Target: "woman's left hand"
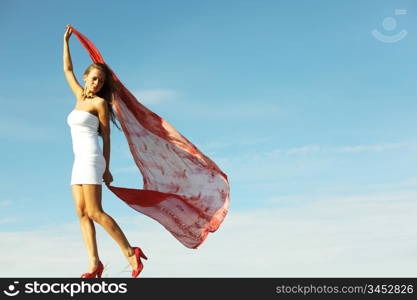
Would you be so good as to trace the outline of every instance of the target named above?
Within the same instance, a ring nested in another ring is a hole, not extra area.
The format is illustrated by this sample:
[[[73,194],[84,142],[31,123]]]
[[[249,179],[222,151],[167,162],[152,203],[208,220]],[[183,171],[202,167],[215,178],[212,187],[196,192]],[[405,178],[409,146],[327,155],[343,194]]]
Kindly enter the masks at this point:
[[[103,180],[107,186],[108,185],[113,181],[113,178],[111,172],[108,170],[106,170],[103,175]]]

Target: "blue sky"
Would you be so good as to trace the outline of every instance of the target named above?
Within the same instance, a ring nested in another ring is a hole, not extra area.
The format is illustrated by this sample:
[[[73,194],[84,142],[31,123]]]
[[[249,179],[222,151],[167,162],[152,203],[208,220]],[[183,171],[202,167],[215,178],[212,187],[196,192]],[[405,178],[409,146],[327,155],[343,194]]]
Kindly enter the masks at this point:
[[[219,230],[210,235],[198,251],[184,248],[157,223],[129,208],[103,188],[103,207],[127,233],[129,240],[145,245],[153,255],[161,254],[142,274],[149,277],[184,276],[234,277],[341,276],[416,276],[417,259],[414,255],[416,249],[417,149],[416,119],[417,103],[417,4],[413,1],[109,1],[104,5],[99,1],[4,1],[0,2],[0,66],[0,144],[1,167],[0,172],[0,276],[78,276],[88,264],[69,187],[73,156],[66,116],[74,108],[75,100],[62,71],[62,42],[66,24],[70,24],[91,40],[127,88],[149,108],[168,121],[215,162],[228,175],[231,188],[230,212]],[[115,186],[142,187],[142,181],[131,158],[123,134],[113,127],[111,167]],[[61,275],[59,267],[33,265],[23,272],[19,263],[11,263],[20,253],[15,247],[25,241],[38,257],[37,261],[66,263],[53,247],[61,242],[79,256],[73,258],[70,273]],[[115,261],[107,276],[126,276],[115,271],[125,263],[114,242],[96,225],[102,244],[110,247],[102,253]],[[75,72],[81,83],[81,73],[92,62],[76,38],[71,36],[70,46]],[[389,38],[406,29],[405,37],[394,43],[384,42],[370,33],[375,29]],[[168,260],[185,264],[181,270],[165,267]],[[252,248],[262,259],[249,260]],[[387,261],[387,269],[379,269],[378,259]],[[320,271],[316,267],[330,260],[334,262]],[[168,255],[161,244],[172,250]]]

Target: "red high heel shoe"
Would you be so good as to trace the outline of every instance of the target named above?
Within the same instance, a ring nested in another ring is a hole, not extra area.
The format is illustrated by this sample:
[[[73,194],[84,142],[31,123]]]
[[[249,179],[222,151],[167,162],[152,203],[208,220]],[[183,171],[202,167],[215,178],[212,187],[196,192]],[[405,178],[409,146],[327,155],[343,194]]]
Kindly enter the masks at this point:
[[[101,261],[99,261],[99,263],[96,269],[91,273],[85,273],[81,275],[81,278],[95,278],[97,275],[97,278],[101,278],[102,273],[104,269],[104,267]]]
[[[139,275],[143,268],[143,265],[140,259],[140,257],[145,258],[143,259],[147,260],[147,258],[141,249],[142,248],[137,247],[133,247],[134,251],[135,251],[135,255],[137,262],[138,266],[137,269],[132,270],[132,277],[135,278]]]

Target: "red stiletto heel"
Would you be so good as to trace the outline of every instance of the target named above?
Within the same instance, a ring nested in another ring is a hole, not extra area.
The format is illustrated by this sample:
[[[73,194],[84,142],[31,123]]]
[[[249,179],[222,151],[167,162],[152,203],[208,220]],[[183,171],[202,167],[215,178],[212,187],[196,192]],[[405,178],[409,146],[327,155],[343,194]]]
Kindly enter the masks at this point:
[[[97,272],[97,278],[101,278],[102,276],[103,270],[104,272],[104,267],[102,263],[100,262]]]
[[[135,251],[135,255],[138,266],[137,269],[132,270],[132,277],[135,278],[140,274],[143,269],[143,265],[140,259],[140,257],[145,258],[143,259],[147,260],[147,258],[141,249],[142,248],[137,247],[133,247],[134,251]]]
[[[81,278],[95,278],[97,276],[99,278],[101,278],[102,273],[104,269],[104,267],[101,261],[99,261],[99,263],[96,269],[91,273],[85,273],[81,275]]]

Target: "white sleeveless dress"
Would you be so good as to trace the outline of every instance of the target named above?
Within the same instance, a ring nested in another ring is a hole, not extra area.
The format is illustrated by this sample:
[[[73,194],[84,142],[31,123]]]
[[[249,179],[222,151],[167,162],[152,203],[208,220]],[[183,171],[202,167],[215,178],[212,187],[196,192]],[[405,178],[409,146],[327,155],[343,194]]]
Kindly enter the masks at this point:
[[[103,174],[107,165],[98,141],[98,133],[99,121],[98,117],[88,112],[81,110],[74,110],[67,116],[67,122],[71,130],[72,141],[74,156],[74,160],[71,179],[71,185],[76,184],[97,184],[101,185],[103,181]]]

